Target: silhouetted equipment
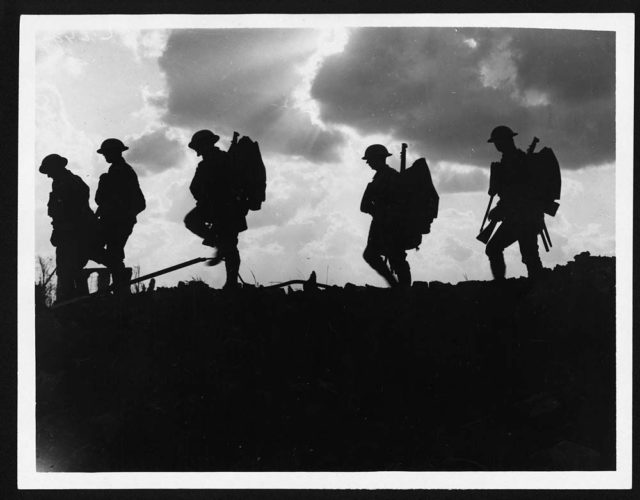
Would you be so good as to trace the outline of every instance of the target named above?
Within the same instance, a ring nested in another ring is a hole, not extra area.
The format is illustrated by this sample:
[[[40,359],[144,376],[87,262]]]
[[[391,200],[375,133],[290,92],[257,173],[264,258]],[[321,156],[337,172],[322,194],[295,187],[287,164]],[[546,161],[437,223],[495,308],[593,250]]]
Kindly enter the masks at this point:
[[[434,186],[428,165],[425,158],[418,158],[407,170],[406,163],[407,144],[402,142],[399,184],[399,196],[401,200],[401,208],[402,214],[400,222],[404,229],[405,239],[402,246],[407,250],[420,247],[422,235],[430,233],[432,221],[438,216],[439,196]]]
[[[484,244],[487,244],[493,233],[499,221],[498,219],[492,219],[486,227],[481,228],[480,232],[476,238]]]
[[[309,291],[314,290],[318,288],[329,288],[329,285],[317,282],[316,274],[314,270],[310,276],[308,280],[291,280],[262,287],[258,288],[266,289],[279,288],[283,287],[287,287],[291,285],[298,284],[303,285],[303,291]]]
[[[234,132],[233,140],[228,151],[230,155],[234,170],[234,174],[238,176],[238,183],[240,194],[243,203],[247,209],[255,211],[260,210],[262,204],[266,198],[266,169],[260,151],[258,142],[251,140],[247,135],[240,138],[238,132]]]
[[[410,237],[405,245],[405,249],[416,248],[421,244],[421,235],[430,233],[432,221],[438,216],[439,196],[434,186],[428,165],[424,158],[420,158],[400,175],[405,212],[404,223]]]
[[[546,250],[547,252],[552,246],[552,244],[548,230],[545,223],[543,221],[542,228],[540,234],[541,237]]]
[[[401,153],[400,157],[401,159],[400,172],[404,172],[406,168],[406,153],[408,145],[406,143],[402,143],[401,149]]]
[[[197,263],[204,262],[210,259],[209,257],[202,257],[189,260],[182,263],[159,270],[151,273],[128,281],[128,283],[124,285],[129,287],[134,284],[149,279],[186,267],[190,266]],[[123,285],[119,284],[113,284],[108,287],[99,290],[90,294],[64,301],[64,302],[57,303],[51,308],[54,309],[94,297],[98,296],[102,296],[113,290]]]
[[[532,170],[532,179],[534,183],[534,189],[537,197],[544,201],[544,207],[544,213],[554,217],[560,205],[555,201],[560,199],[561,193],[561,176],[559,163],[552,149],[545,147],[538,152],[533,153],[528,156],[529,165]]]

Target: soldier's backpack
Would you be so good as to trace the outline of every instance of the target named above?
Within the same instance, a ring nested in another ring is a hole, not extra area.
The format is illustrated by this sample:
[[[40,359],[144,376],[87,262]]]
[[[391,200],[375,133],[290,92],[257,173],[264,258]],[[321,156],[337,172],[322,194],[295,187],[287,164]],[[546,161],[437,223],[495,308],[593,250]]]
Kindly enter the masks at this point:
[[[251,140],[248,136],[244,136],[238,140],[238,133],[234,132],[233,141],[228,151],[237,176],[239,190],[246,208],[255,211],[260,210],[262,204],[266,198],[266,170],[257,141]]]
[[[537,152],[532,152],[527,155],[531,178],[535,192],[535,197],[543,201],[545,213],[554,217],[559,206],[556,200],[559,200],[561,195],[561,176],[559,163],[552,149],[545,147]]]
[[[403,222],[405,237],[405,249],[417,248],[421,243],[422,235],[430,233],[432,221],[438,216],[439,196],[434,186],[428,165],[424,158],[419,158],[408,168],[400,173],[400,189],[403,200],[403,209],[404,213]]]

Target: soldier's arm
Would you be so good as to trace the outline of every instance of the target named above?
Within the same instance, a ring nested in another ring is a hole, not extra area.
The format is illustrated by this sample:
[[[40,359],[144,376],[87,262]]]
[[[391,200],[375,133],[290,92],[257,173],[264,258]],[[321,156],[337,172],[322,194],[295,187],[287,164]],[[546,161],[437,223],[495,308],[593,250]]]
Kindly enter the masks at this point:
[[[104,204],[106,200],[106,195],[108,180],[107,174],[105,173],[100,176],[97,190],[95,196],[95,201],[98,206],[100,206]]]
[[[203,197],[203,189],[204,179],[203,172],[201,166],[198,166],[189,188],[191,193],[196,200],[196,201],[200,201]]]
[[[374,209],[374,205],[372,193],[372,183],[369,183],[366,188],[361,201],[360,208],[361,212],[373,215]]]

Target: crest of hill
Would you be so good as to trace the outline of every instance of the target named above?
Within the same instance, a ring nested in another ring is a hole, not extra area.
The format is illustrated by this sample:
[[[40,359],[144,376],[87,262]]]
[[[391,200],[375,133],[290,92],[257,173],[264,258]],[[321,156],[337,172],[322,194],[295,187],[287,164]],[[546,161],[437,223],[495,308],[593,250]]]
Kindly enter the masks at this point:
[[[78,443],[78,453],[57,470],[333,470],[598,470],[615,468],[615,257],[594,257],[585,252],[536,281],[515,278],[502,283],[469,281],[456,284],[418,282],[405,291],[352,285],[296,291],[247,287],[231,294],[194,282],[124,298],[108,297],[63,310],[37,310],[36,318],[38,425],[43,449],[55,450],[59,440]]]

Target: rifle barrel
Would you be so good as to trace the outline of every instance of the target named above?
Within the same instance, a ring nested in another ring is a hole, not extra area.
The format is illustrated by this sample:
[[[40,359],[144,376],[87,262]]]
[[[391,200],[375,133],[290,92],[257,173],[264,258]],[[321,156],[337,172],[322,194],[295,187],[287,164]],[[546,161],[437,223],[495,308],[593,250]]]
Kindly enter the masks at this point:
[[[401,154],[401,160],[400,171],[403,172],[406,168],[406,151],[408,146],[406,143],[402,143]]]
[[[480,232],[482,232],[484,228],[484,226],[488,217],[492,203],[493,200],[495,195],[491,195],[485,214],[481,225]]]

